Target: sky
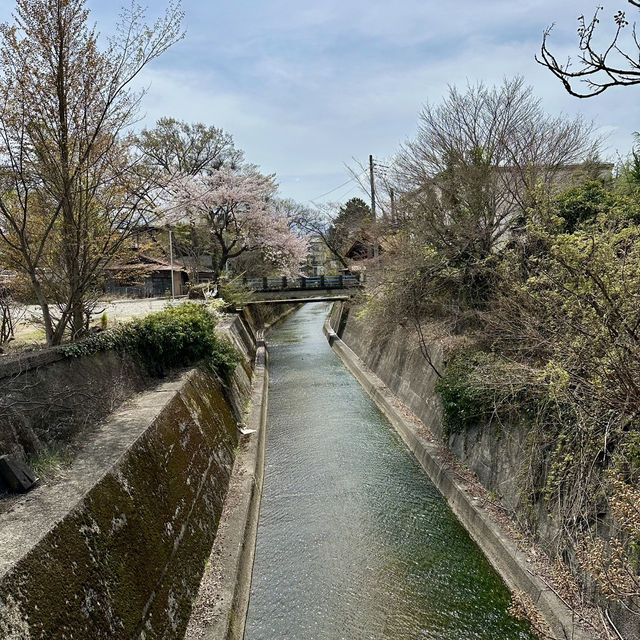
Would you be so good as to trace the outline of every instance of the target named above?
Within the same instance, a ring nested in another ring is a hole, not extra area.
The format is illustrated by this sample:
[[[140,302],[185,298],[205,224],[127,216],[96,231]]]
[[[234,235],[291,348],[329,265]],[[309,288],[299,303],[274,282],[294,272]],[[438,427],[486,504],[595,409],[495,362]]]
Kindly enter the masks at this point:
[[[581,0],[459,0],[455,2],[424,0],[319,0],[312,3],[295,0],[184,0],[186,37],[148,67],[139,81],[148,89],[139,126],[151,126],[162,115],[217,126],[230,133],[249,161],[259,165],[264,172],[277,174],[281,195],[306,204],[346,200],[354,196],[366,197],[345,167],[367,162],[370,153],[382,163],[391,158],[401,144],[415,136],[420,110],[425,103],[438,104],[451,84],[462,88],[468,83],[499,84],[506,76],[523,75],[550,114],[582,115],[597,124],[599,132],[607,136],[605,156],[611,160],[630,151],[633,132],[639,130],[640,87],[615,88],[587,101],[570,97],[552,74],[534,61],[545,28],[555,22],[551,45],[560,60],[576,53],[578,15],[591,15],[596,4],[603,4],[602,33],[610,33],[614,10],[627,7],[629,16],[640,18],[640,12],[623,1]],[[107,35],[115,23],[122,0],[86,0],[99,31]],[[0,0],[0,21],[10,20],[13,1]],[[164,6],[162,0],[153,0],[150,18]]]

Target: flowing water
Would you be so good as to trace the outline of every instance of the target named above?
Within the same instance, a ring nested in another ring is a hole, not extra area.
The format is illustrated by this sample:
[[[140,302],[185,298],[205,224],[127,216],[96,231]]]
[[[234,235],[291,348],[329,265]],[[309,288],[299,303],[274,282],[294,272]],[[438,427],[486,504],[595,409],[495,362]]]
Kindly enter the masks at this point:
[[[329,306],[319,303],[306,305],[272,333],[269,341],[270,377],[266,464],[251,595],[245,640],[354,640],[375,639],[518,640],[532,638],[525,625],[509,615],[509,592],[380,412],[334,354],[321,331]]]

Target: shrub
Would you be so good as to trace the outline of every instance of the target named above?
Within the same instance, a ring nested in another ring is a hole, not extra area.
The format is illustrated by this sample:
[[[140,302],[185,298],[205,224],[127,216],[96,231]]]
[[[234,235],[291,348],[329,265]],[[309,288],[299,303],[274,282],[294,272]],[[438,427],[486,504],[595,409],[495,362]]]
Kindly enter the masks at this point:
[[[156,365],[163,368],[187,366],[201,360],[210,355],[214,347],[215,337],[215,321],[205,308],[197,304],[189,303],[149,315],[132,323],[134,335],[134,349],[152,366]]]
[[[472,374],[477,366],[483,354],[466,351],[459,351],[448,363],[443,377],[439,379],[436,385],[436,390],[440,395],[444,412],[444,424],[445,432],[449,434],[462,431],[490,419],[492,412],[492,400],[485,391],[474,386],[472,382]]]
[[[637,219],[637,203],[633,198],[610,191],[600,181],[590,181],[571,188],[557,195],[554,202],[556,211],[564,221],[564,228],[567,233],[572,233],[581,226],[595,221],[601,215],[609,216],[615,212],[621,218]]]
[[[231,375],[240,358],[231,344],[215,335],[216,318],[205,306],[194,303],[187,303],[182,305],[149,315],[119,327],[93,335],[84,341],[63,346],[62,351],[68,357],[79,357],[113,349],[133,353],[142,359],[150,373],[162,376],[166,369],[189,366],[201,362],[209,364],[215,372],[225,378]]]

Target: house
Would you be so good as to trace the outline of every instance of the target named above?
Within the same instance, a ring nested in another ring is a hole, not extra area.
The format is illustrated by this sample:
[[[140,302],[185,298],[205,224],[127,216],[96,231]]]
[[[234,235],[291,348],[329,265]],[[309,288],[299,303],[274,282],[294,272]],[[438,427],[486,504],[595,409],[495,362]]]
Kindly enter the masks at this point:
[[[173,268],[169,262],[163,259],[143,253],[139,253],[124,263],[110,265],[105,270],[105,293],[109,295],[128,297],[159,297],[171,294],[171,279],[173,274],[174,295],[179,296],[185,294],[189,279],[187,270],[180,264],[175,261]]]

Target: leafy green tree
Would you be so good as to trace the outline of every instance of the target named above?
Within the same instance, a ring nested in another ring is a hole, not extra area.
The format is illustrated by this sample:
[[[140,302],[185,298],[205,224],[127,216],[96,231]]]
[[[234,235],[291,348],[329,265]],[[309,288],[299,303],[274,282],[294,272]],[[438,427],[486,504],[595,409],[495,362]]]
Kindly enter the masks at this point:
[[[371,222],[371,208],[360,198],[354,197],[341,206],[337,214],[333,219],[327,233],[327,239],[343,256],[356,240],[366,240],[369,234],[369,229]]]
[[[232,136],[221,129],[201,123],[189,123],[166,117],[158,120],[154,128],[142,130],[135,140],[138,148],[148,166],[169,175],[176,173],[195,175],[226,167],[233,169],[239,168],[243,161],[243,153],[234,146]]]

